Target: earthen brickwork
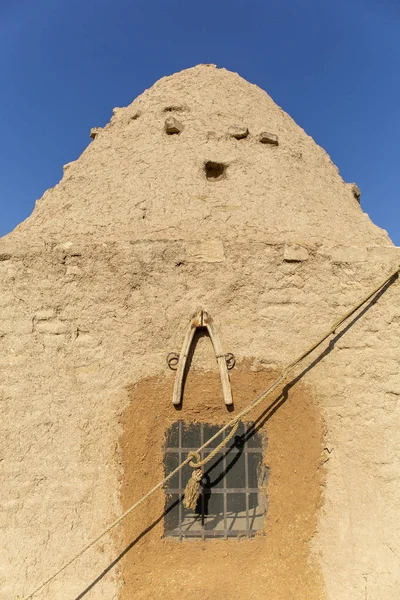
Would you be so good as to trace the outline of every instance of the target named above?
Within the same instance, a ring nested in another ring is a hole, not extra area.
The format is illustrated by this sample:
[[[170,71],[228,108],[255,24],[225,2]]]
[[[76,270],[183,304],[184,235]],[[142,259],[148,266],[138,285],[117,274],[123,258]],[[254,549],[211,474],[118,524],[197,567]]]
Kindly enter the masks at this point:
[[[180,349],[190,316],[201,305],[213,315],[225,352],[233,352],[238,363],[230,375],[236,412],[267,386],[275,375],[400,263],[400,251],[362,210],[351,184],[345,184],[326,153],[261,90],[236,75],[213,66],[201,65],[159,81],[125,109],[116,109],[107,127],[91,131],[93,140],[79,159],[65,166],[62,181],[40,199],[31,217],[0,241],[0,468],[2,507],[0,526],[0,599],[23,598],[163,477],[162,458],[165,430],[178,418],[223,424],[231,415],[223,404],[215,359],[206,336],[198,340],[180,411],[171,404],[174,373],[167,368],[166,355]],[[400,288],[396,281],[368,309],[311,356],[289,388],[266,401],[264,461],[270,472],[267,492],[269,504],[264,533],[251,540],[180,541],[163,539],[163,490],[36,596],[41,599],[218,599],[253,599],[397,600],[400,594],[400,529],[398,520],[400,459],[399,378]]]

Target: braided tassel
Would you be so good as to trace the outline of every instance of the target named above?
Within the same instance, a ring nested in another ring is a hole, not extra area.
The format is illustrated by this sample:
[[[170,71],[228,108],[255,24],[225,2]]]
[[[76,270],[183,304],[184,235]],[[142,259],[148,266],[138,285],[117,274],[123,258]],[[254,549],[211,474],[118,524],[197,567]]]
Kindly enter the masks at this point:
[[[200,483],[202,479],[203,475],[201,468],[194,468],[191,476],[186,486],[185,491],[183,503],[186,509],[195,510],[197,505],[198,499],[200,495]]]

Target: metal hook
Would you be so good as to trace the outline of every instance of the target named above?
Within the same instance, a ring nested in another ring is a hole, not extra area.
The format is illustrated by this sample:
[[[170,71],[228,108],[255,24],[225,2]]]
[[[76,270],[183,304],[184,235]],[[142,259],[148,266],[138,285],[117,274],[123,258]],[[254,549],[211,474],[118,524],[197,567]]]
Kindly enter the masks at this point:
[[[234,367],[236,363],[236,359],[233,353],[226,353],[225,356],[225,358],[228,370],[232,370]]]
[[[179,358],[179,354],[175,352],[170,352],[167,356],[167,363],[170,369],[176,371],[178,368]]]

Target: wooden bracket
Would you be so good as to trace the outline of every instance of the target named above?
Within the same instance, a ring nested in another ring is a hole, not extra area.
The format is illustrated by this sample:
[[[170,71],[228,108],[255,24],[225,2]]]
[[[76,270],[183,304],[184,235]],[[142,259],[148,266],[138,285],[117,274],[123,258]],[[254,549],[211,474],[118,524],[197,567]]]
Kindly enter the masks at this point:
[[[175,406],[181,404],[184,373],[194,335],[197,328],[206,328],[212,343],[219,368],[222,386],[224,401],[226,405],[232,405],[233,402],[226,357],[222,350],[221,344],[212,319],[210,315],[205,310],[199,309],[192,317],[180,352],[172,401]]]

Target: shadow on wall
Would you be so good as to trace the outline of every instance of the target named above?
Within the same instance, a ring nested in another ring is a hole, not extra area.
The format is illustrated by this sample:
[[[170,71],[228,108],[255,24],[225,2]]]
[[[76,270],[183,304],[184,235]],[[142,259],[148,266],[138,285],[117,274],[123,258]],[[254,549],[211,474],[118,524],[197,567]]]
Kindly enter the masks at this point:
[[[369,310],[380,298],[392,284],[396,281],[397,277],[393,277],[368,303],[339,333],[335,333],[328,345],[316,358],[288,383],[284,387],[282,391],[258,417],[252,424],[247,431],[245,439],[241,442],[246,442],[254,435],[261,430],[264,426],[281,407],[286,403],[290,391],[304,376],[333,351],[337,342],[349,331],[356,322],[366,314]],[[176,508],[176,504],[181,500],[178,500],[161,513],[154,521],[132,540],[118,556],[74,599],[81,600],[136,546],[139,542],[163,520],[168,513]],[[193,343],[191,350],[191,355],[188,362],[190,366],[196,344],[197,343]],[[198,337],[205,335],[203,332],[199,332]]]

